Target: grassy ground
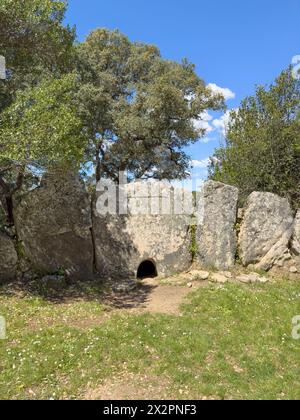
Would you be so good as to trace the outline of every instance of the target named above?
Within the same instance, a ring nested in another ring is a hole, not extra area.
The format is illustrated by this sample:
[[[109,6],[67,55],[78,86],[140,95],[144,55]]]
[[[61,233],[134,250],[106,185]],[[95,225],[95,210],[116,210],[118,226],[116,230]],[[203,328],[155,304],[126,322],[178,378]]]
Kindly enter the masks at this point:
[[[4,399],[95,398],[107,397],[105,390],[119,384],[119,388],[128,389],[128,398],[145,395],[134,391],[134,385],[144,388],[145,394],[152,398],[217,399],[300,399],[300,342],[291,338],[292,318],[300,314],[300,282],[278,281],[267,285],[246,285],[230,284],[223,286],[209,284],[190,294],[188,303],[184,304],[179,315],[159,315],[114,308],[112,303],[109,308],[103,302],[101,290],[85,288],[55,301],[41,296],[36,292],[18,291],[6,286],[0,289],[0,314],[7,319],[8,339],[0,342],[0,398]]]

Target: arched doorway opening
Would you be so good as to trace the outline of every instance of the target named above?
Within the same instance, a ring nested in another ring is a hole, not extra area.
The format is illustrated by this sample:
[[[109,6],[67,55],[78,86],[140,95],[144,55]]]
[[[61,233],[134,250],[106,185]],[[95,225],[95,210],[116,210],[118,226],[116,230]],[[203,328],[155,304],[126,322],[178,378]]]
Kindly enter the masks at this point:
[[[153,261],[149,260],[146,260],[142,262],[138,268],[137,275],[137,279],[154,278],[158,276],[158,275],[155,263]]]

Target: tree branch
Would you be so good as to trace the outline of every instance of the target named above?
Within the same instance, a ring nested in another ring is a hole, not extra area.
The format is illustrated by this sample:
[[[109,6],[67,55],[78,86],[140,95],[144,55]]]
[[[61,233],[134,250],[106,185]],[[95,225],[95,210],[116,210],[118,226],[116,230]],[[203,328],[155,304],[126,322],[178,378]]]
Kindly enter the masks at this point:
[[[0,185],[3,190],[3,191],[5,195],[9,193],[10,191],[9,183],[8,185],[0,174]]]

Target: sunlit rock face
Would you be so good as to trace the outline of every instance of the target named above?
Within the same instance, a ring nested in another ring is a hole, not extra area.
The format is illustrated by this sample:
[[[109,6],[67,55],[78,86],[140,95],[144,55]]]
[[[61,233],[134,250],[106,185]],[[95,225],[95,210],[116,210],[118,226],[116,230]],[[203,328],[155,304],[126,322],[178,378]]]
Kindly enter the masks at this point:
[[[201,264],[206,267],[213,267],[219,269],[228,269],[234,265],[237,246],[237,236],[235,226],[237,217],[238,189],[218,182],[209,181],[204,184],[198,198],[197,211],[202,215],[199,217],[197,233],[198,253],[198,259]]]
[[[91,278],[93,273],[93,246],[91,230],[91,211],[90,198],[85,189],[84,185],[75,174],[70,173],[65,175],[46,175],[42,181],[41,186],[27,194],[15,211],[16,228],[26,257],[36,271],[47,274],[61,271],[71,278],[83,280]]]
[[[158,276],[162,277],[181,272],[188,269],[191,265],[190,242],[189,229],[193,207],[192,193],[174,188],[169,184],[158,182],[137,182],[119,187],[123,190],[118,192],[118,214],[102,214],[99,205],[102,195],[99,191],[93,206],[93,233],[95,246],[96,266],[98,272],[103,276],[124,277],[136,277],[140,264],[146,261],[150,261],[154,264]],[[184,200],[190,201],[186,204],[186,212],[182,208]],[[119,210],[128,213],[121,215]]]
[[[293,233],[291,245],[292,251],[297,257],[300,257],[300,210],[298,210],[295,220],[293,229]]]
[[[293,232],[294,216],[290,205],[287,199],[278,196],[274,194],[262,192],[254,192],[249,196],[239,237],[239,249],[242,262],[245,266],[252,264],[256,264],[258,268],[268,270],[274,266],[279,266],[291,258],[289,245]]]

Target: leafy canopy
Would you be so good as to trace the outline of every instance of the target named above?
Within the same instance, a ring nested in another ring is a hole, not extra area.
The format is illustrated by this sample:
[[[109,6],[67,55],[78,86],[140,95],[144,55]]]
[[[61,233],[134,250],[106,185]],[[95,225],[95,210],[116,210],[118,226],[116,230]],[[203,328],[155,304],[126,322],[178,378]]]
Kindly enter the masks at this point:
[[[69,74],[60,79],[46,80],[37,86],[18,93],[16,99],[13,104],[0,114],[0,162],[8,161],[15,162],[20,166],[35,166],[40,167],[77,165],[82,160],[85,146],[81,120],[77,114],[77,105],[74,99],[77,86],[77,80],[75,74]]]
[[[0,5],[0,54],[6,58],[8,77],[6,82],[0,84],[0,111],[13,100],[17,91],[36,84],[47,75],[55,76],[66,72],[72,66],[73,50],[73,44],[75,36],[75,31],[62,25],[67,5],[65,1],[45,0],[1,0]]]
[[[201,115],[207,108],[218,109],[224,106],[224,98],[220,95],[214,95],[196,74],[193,65],[184,60],[181,64],[163,59],[158,49],[151,45],[130,42],[128,38],[117,31],[109,31],[105,29],[98,29],[91,33],[85,42],[78,45],[78,69],[81,85],[78,95],[79,111],[89,138],[88,154],[96,169],[96,177],[107,176],[116,179],[119,170],[126,170],[135,178],[147,177],[166,178],[184,178],[191,161],[184,151],[185,147],[195,142],[205,134],[205,130],[196,128],[195,121],[201,119]]]
[[[290,68],[283,72],[269,88],[262,86],[257,87],[255,96],[246,98],[238,110],[232,112],[224,146],[217,149],[211,161],[210,176],[214,179],[240,187],[242,202],[252,192],[256,190],[273,192],[290,198],[295,205],[300,204],[300,95],[300,81],[294,77],[292,69]]]
[[[191,160],[184,150],[189,144],[194,143],[205,134],[205,130],[196,128],[205,110],[224,108],[224,97],[213,94],[196,74],[194,66],[184,59],[181,64],[163,59],[158,49],[151,45],[130,42],[128,38],[117,31],[99,29],[91,33],[85,42],[74,45],[74,31],[62,25],[66,6],[65,1],[43,0],[3,0],[0,5],[0,48],[7,61],[8,79],[0,85],[0,184],[9,214],[9,224],[13,223],[13,195],[26,185],[26,177],[54,166],[78,166],[86,163],[94,165],[97,181],[102,175],[117,180],[118,172],[127,170],[133,178],[151,177],[172,179],[186,177]]]
[[[69,162],[71,154],[76,159],[80,153],[82,146],[76,151],[79,141],[73,137],[73,145],[69,140],[76,124],[71,104],[67,104],[65,99],[60,96],[62,88],[61,84],[66,85],[66,80],[57,81],[58,91],[56,96],[53,90],[54,86],[42,84],[40,88],[35,88],[46,78],[60,78],[72,70],[74,55],[74,47],[75,31],[63,25],[64,14],[67,6],[66,1],[42,0],[0,0],[0,54],[6,58],[7,72],[7,77],[5,81],[0,80],[0,212],[2,207],[6,213],[8,224],[13,225],[13,199],[22,189],[27,190],[35,181],[36,165],[48,166],[59,160]],[[50,107],[50,101],[63,100]],[[53,117],[53,127],[49,125]]]

